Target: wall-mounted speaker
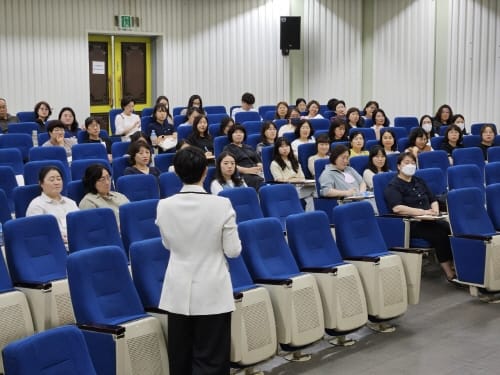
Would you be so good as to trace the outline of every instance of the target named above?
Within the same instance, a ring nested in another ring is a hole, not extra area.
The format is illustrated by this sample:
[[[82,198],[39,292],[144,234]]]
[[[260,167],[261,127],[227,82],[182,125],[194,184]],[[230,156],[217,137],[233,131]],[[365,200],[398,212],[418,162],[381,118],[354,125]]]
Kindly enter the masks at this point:
[[[289,50],[296,49],[300,49],[300,34],[301,16],[281,16],[280,19],[280,47],[283,55],[289,55]]]

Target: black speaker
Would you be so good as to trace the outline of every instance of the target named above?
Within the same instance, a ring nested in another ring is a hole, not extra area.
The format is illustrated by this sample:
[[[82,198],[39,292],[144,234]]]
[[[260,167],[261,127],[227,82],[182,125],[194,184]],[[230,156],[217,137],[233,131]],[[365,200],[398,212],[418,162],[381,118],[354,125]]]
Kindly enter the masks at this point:
[[[301,16],[281,16],[280,19],[280,48],[285,56],[288,54],[289,50],[294,49],[300,49],[300,32]]]

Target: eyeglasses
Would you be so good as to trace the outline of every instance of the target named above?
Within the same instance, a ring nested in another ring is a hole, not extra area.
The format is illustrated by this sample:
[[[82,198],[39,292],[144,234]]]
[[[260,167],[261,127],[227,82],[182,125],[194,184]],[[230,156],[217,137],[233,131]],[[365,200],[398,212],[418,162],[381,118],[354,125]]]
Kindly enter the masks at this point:
[[[111,180],[111,178],[108,174],[107,176],[104,176],[98,179],[97,182],[107,182]]]

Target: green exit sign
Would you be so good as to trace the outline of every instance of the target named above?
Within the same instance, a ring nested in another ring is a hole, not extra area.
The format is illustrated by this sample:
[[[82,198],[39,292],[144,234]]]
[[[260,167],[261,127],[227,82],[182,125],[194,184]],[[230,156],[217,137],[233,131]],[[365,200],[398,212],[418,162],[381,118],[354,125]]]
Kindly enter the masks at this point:
[[[128,15],[120,15],[119,18],[119,28],[123,30],[128,30],[132,28],[132,16]]]

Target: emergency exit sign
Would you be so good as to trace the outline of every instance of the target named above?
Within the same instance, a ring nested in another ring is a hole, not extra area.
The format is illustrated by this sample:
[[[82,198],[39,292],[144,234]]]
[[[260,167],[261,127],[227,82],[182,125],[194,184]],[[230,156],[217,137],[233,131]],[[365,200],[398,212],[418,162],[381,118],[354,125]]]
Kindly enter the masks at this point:
[[[123,30],[130,30],[132,27],[132,16],[128,15],[119,15],[119,28]]]

